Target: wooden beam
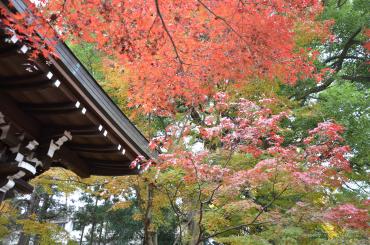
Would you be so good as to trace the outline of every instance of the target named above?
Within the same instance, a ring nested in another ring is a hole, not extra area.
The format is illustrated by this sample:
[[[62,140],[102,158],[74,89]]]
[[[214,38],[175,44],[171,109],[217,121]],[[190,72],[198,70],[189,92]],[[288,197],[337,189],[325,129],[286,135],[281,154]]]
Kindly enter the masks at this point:
[[[19,192],[23,194],[31,194],[33,191],[34,189],[35,188],[24,180],[22,179],[14,179],[13,181],[15,182],[15,186],[14,188]]]
[[[9,46],[10,47],[0,49],[0,59],[6,59],[4,58],[8,59],[8,58],[20,55],[20,53],[18,53],[18,49],[20,49],[16,46],[18,45],[13,45]]]
[[[11,199],[15,197],[15,193],[14,189],[13,189],[9,190],[9,191],[5,193],[5,199]]]
[[[27,84],[37,82],[44,80],[49,80],[44,73],[36,72],[32,73],[30,73],[26,75],[18,76],[0,76],[0,84],[5,86],[17,84]]]
[[[140,173],[140,171],[136,169],[128,170],[120,170],[112,169],[108,170],[102,169],[92,169],[90,172],[91,175],[104,176],[117,176],[132,175],[136,175]]]
[[[120,153],[121,155],[121,151],[119,151],[115,145],[95,145],[89,144],[91,145],[83,144],[68,144],[68,146],[71,150],[76,151],[84,152],[99,153]]]
[[[33,73],[21,76],[1,76],[0,79],[0,90],[5,91],[17,90],[18,91],[26,91],[31,90],[44,89],[52,86],[54,82],[54,80],[50,79],[48,79],[44,73],[36,72],[34,73]]]
[[[110,171],[115,171],[119,172],[124,171],[133,171],[136,169],[133,169],[128,166],[106,166],[96,165],[92,165],[92,169],[94,169],[96,171],[103,171],[101,172]]]
[[[0,163],[0,176],[5,177],[15,174],[17,171],[18,173],[18,162],[6,162],[4,163]]]
[[[0,140],[4,143],[10,147],[15,147],[21,144],[23,139],[20,134],[20,131],[14,126],[10,124],[6,125],[4,125],[0,127],[0,132],[1,132],[0,136]]]
[[[36,139],[39,139],[41,135],[41,130],[40,123],[33,118],[28,115],[20,109],[18,105],[15,103],[11,97],[4,93],[0,92],[0,111],[1,111],[3,115],[5,115],[7,121],[12,123],[12,124],[17,126],[19,129],[24,130],[24,132]]]
[[[43,89],[50,88],[53,86],[54,81],[46,78],[42,79],[38,80],[40,81],[31,82],[19,83],[20,82],[8,83],[4,83],[0,81],[0,90],[3,91],[10,91],[15,90],[20,91],[39,90]]]
[[[61,126],[57,128],[51,128],[47,131],[51,132],[49,134],[53,137],[59,137],[63,135],[65,130],[66,131],[72,132],[71,133],[73,137],[79,136],[90,137],[98,136],[102,136],[102,134],[99,130],[98,126],[94,126],[90,125],[83,126],[73,127],[67,125],[65,126]]]
[[[66,167],[63,163],[59,162],[52,162],[50,167],[53,168],[53,167],[57,167],[66,169]]]
[[[77,154],[69,149],[68,149],[67,145],[64,145],[61,149],[55,152],[54,158],[56,162],[61,162],[62,164],[82,178],[86,178],[90,176],[90,170],[88,166],[84,160],[80,158]]]
[[[110,164],[107,160],[107,163],[99,162],[100,161],[96,161],[92,162],[88,162],[89,165],[96,166],[100,168],[104,168],[111,169],[109,168],[115,169],[113,168],[126,169],[131,169],[130,166],[131,162],[127,161],[128,162],[120,162],[119,164],[111,163]]]
[[[87,158],[83,158],[86,163],[90,166],[90,174],[92,175],[107,176],[117,176],[130,175],[134,175],[139,174],[139,170],[135,168],[135,169],[130,168],[129,164],[130,166],[131,161],[127,160],[119,161],[107,160],[103,160]]]
[[[75,103],[68,102],[64,102],[64,103],[36,104],[24,104],[20,105],[22,109],[26,111],[31,113],[44,114],[66,114],[80,112],[80,108],[76,108]]]
[[[83,160],[89,164],[95,165],[108,166],[128,166],[132,163],[131,162],[130,160],[119,160],[121,161],[113,160],[103,160],[88,158],[83,158]]]

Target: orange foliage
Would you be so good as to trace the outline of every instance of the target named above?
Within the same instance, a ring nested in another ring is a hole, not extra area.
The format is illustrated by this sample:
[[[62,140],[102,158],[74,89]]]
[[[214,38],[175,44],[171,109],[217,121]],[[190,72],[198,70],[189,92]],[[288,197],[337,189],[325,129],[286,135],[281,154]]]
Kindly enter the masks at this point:
[[[39,8],[30,7],[34,21],[27,21],[32,17],[13,15],[12,20],[7,16],[5,25],[9,26],[24,36],[46,35],[50,40],[55,40],[55,34],[47,25],[52,25],[61,38],[69,37],[76,41],[81,41],[95,44],[97,48],[116,60],[130,73],[127,77],[129,84],[130,106],[141,106],[143,113],[154,113],[160,115],[173,115],[178,105],[197,106],[203,103],[214,94],[219,86],[229,83],[239,87],[246,81],[259,79],[264,80],[276,79],[287,84],[295,84],[298,79],[315,77],[316,70],[312,62],[317,57],[302,47],[309,40],[322,39],[330,23],[319,22],[314,18],[323,10],[319,0],[174,0],[128,1],[117,0],[105,1],[96,0],[82,1],[66,0],[46,1],[39,1]],[[47,56],[51,46],[38,39],[33,42],[33,46]],[[305,36],[301,40],[296,36]]]
[[[47,8],[54,25],[59,29],[72,33],[76,40],[95,43],[99,49],[114,57],[133,73],[130,76],[130,91],[131,105],[141,106],[144,113],[153,112],[160,115],[169,115],[175,112],[176,105],[196,106],[202,103],[213,94],[217,85],[229,81],[238,84],[251,78],[278,79],[285,83],[293,84],[300,78],[312,77],[315,70],[307,52],[297,46],[294,33],[297,23],[310,23],[303,26],[318,29],[323,25],[315,21],[315,16],[320,13],[322,7],[318,0],[257,0],[251,1],[231,0],[221,1],[217,0],[125,1],[118,0],[106,1],[60,1],[49,1]]]

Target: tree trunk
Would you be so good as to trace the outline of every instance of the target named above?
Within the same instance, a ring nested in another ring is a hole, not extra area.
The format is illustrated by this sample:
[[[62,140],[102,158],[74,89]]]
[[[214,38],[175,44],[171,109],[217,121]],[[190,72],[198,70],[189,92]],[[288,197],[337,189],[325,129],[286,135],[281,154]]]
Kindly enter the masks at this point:
[[[147,197],[147,202],[144,219],[144,236],[143,245],[157,245],[157,231],[153,231],[152,222],[153,202],[154,186],[153,182],[148,184]]]
[[[84,234],[85,228],[85,224],[82,229],[80,238],[79,245],[82,245]]]
[[[198,243],[199,236],[200,230],[198,216],[198,211],[192,211],[189,215],[189,223],[187,229],[188,229],[187,234],[188,232],[189,242],[186,244],[191,245],[197,245]]]
[[[107,240],[108,228],[107,229],[108,222],[105,222],[104,237],[104,245],[105,245]]]
[[[188,245],[196,245],[201,244],[199,241],[202,234],[200,233],[202,233],[200,225],[201,219],[203,212],[203,207],[199,201],[198,198],[194,198],[191,203],[192,209],[187,215],[187,220],[183,230],[186,237],[186,241],[185,244]]]
[[[27,209],[25,217],[27,218],[28,217],[32,214],[36,212],[39,206],[40,199],[38,195],[37,196],[36,191],[34,191],[31,196],[31,200],[30,198],[28,209]],[[23,232],[21,232],[17,245],[29,245],[31,236]]]
[[[47,193],[43,193],[42,196],[43,203],[42,204],[38,213],[38,220],[40,223],[44,221],[47,215],[47,211],[50,206],[50,205],[53,195],[50,195],[50,197]],[[40,235],[36,235],[34,238],[33,244],[39,244],[40,239]]]
[[[93,220],[92,226],[90,234],[91,235],[89,244],[92,245],[93,245],[94,237],[94,232],[97,220],[96,218],[96,214],[98,199],[98,197],[96,197],[95,205],[94,209]]]
[[[28,235],[23,232],[22,232],[20,236],[17,244],[20,245],[29,245],[30,237],[30,235]]]
[[[103,228],[104,223],[103,221],[100,225],[100,228],[98,240],[98,245],[102,244],[101,243]]]

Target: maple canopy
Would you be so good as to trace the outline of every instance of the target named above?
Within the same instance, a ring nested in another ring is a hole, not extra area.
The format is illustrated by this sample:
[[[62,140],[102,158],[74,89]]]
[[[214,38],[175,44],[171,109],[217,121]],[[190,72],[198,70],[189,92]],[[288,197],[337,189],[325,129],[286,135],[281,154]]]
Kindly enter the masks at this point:
[[[323,8],[319,0],[256,0],[252,1],[238,0],[219,1],[215,0],[137,1],[122,1],[118,0],[106,1],[93,0],[89,1],[57,0],[56,1],[41,1],[42,11],[35,10],[37,16],[44,16],[44,18],[35,18],[27,28],[9,24],[19,32],[27,36],[36,30],[46,37],[54,34],[47,24],[51,24],[61,37],[95,44],[97,48],[113,58],[123,66],[130,82],[130,106],[141,106],[145,113],[153,112],[159,115],[172,115],[179,105],[194,106],[204,103],[215,90],[228,84],[239,86],[254,79],[277,79],[282,83],[295,84],[297,79],[313,77],[318,72],[313,65],[316,55],[298,44],[303,34],[307,40],[319,39],[323,40],[330,22],[321,22],[314,20]],[[33,44],[37,50],[48,50],[41,40],[35,39]],[[12,19],[23,19],[19,14]]]

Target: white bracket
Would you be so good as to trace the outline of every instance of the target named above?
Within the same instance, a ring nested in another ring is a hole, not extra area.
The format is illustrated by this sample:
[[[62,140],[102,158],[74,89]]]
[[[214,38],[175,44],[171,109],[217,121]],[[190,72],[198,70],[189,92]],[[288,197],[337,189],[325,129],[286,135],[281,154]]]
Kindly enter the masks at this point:
[[[36,158],[27,158],[27,161],[35,163],[35,167],[37,168],[39,166],[43,166],[42,162]]]
[[[24,155],[20,153],[17,153],[16,158],[15,156],[15,161],[19,162],[19,163],[23,161],[24,157]]]
[[[8,181],[5,185],[0,188],[0,191],[4,193],[5,193],[9,190],[13,188],[15,186],[15,182],[12,180],[8,179]]]
[[[39,144],[37,141],[33,140],[34,141],[30,141],[26,147],[27,149],[31,151],[35,149]]]
[[[51,140],[49,148],[47,155],[51,158],[54,156],[55,151],[60,149],[63,144],[69,140],[72,140],[72,136],[70,132],[69,131],[65,131],[63,136],[58,139],[57,141]]]
[[[36,174],[36,168],[30,164],[24,161],[22,161],[22,162],[18,164],[18,167],[26,170],[30,172],[34,175]]]

